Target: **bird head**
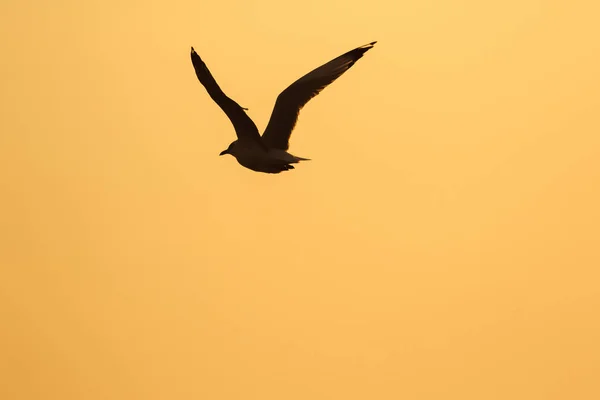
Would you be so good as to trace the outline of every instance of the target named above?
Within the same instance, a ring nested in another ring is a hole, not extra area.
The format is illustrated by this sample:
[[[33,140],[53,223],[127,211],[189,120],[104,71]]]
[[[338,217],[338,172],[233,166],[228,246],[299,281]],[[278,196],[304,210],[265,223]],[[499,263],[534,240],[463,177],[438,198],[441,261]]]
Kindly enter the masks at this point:
[[[231,143],[226,150],[223,150],[219,155],[221,156],[226,154],[230,154],[230,155],[234,154],[232,152],[234,149],[235,145],[237,141],[235,141]]]

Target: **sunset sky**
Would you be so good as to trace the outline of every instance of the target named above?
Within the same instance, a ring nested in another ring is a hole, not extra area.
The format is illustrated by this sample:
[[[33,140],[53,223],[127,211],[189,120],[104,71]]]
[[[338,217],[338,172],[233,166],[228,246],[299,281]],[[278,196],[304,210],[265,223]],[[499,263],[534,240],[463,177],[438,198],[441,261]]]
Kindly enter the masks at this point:
[[[401,400],[597,400],[600,393],[600,4],[590,1],[371,0],[141,1],[41,1],[1,0],[0,13],[0,400],[164,400],[187,399],[226,400]],[[259,174],[239,166],[231,156],[217,156],[236,138],[231,123],[197,80],[189,57],[190,45],[200,54],[225,92],[247,109],[262,133],[278,94],[294,80],[338,55],[376,39],[377,45],[304,108],[291,139],[291,153],[313,159],[279,175]]]

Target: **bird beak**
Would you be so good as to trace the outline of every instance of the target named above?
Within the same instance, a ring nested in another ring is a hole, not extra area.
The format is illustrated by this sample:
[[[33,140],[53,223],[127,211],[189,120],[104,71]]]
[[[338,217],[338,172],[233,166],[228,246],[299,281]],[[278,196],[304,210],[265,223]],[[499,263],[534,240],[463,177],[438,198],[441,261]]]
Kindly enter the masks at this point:
[[[227,149],[223,151],[219,154],[221,156],[227,154],[229,154]]]

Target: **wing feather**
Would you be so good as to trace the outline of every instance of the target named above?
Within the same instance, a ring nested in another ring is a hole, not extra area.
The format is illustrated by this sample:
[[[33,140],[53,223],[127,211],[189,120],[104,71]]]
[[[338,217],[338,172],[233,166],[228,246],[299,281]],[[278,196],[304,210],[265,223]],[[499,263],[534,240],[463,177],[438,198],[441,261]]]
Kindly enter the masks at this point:
[[[260,143],[262,147],[265,147],[257,128],[252,119],[248,116],[240,105],[225,94],[219,86],[204,62],[192,46],[191,51],[191,60],[195,70],[196,75],[200,82],[205,88],[210,96],[220,107],[228,117],[233,125],[239,140],[252,140]]]
[[[289,139],[296,124],[300,111],[309,101],[350,68],[363,56],[365,52],[372,48],[376,42],[375,41],[366,45],[353,49],[306,74],[288,87],[278,96],[269,122],[262,137],[265,144],[269,147],[285,150],[289,149]]]

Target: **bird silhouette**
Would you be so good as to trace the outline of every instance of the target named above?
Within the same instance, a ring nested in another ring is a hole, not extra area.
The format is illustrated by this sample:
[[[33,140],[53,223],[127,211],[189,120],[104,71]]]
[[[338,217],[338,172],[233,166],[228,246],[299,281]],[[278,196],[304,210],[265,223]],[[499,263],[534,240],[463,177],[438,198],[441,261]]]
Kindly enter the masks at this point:
[[[295,156],[288,152],[290,136],[297,122],[300,111],[309,101],[350,68],[370,49],[375,45],[376,41],[353,49],[315,69],[294,82],[278,95],[271,117],[262,137],[255,124],[242,107],[224,93],[202,59],[195,50],[191,47],[191,59],[197,77],[210,96],[220,107],[229,118],[234,127],[237,137],[220,155],[230,154],[235,157],[239,164],[254,171],[275,174],[295,168],[292,164],[310,159]]]

